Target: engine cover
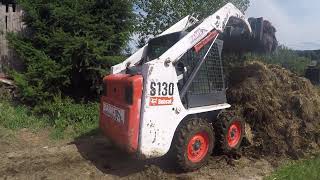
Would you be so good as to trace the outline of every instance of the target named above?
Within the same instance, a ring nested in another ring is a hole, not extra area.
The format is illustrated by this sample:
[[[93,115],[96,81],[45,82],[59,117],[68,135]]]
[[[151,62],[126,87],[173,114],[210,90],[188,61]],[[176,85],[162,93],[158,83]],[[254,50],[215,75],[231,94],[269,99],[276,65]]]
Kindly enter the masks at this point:
[[[117,74],[115,75],[109,75],[104,78],[104,83],[106,87],[106,93],[101,97],[100,110],[100,122],[99,124],[100,128],[107,137],[118,146],[128,152],[131,153],[137,152],[139,139],[140,118],[141,100],[143,83],[143,79],[141,75],[134,75],[136,76],[121,74]]]

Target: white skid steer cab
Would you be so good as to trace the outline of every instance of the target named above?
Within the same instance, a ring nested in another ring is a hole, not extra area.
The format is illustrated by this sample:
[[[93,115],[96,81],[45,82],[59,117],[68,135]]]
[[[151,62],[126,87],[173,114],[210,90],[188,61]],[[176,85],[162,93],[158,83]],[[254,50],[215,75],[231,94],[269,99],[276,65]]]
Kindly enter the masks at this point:
[[[154,158],[163,156],[169,152],[172,153],[179,168],[185,171],[191,171],[199,168],[205,164],[214,148],[219,148],[227,153],[238,149],[244,136],[244,122],[239,118],[235,117],[232,113],[228,113],[224,110],[230,107],[226,99],[226,93],[221,55],[223,42],[219,37],[225,37],[239,39],[238,36],[242,36],[245,41],[258,42],[261,37],[261,24],[257,18],[254,29],[238,8],[229,3],[201,22],[189,15],[159,35],[149,41],[149,43],[123,62],[112,67],[111,74],[105,77],[103,81],[105,90],[101,100],[99,125],[105,135],[119,147],[141,158]],[[242,28],[228,28],[228,21],[232,18],[242,21]]]

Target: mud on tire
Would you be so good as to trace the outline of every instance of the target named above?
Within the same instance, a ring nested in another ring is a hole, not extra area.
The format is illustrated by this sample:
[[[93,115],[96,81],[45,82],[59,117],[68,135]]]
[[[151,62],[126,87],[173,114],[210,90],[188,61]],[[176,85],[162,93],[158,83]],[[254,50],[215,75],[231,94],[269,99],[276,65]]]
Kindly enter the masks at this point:
[[[214,134],[213,127],[209,122],[203,119],[199,118],[192,118],[187,120],[180,125],[178,127],[175,133],[174,139],[171,148],[171,155],[177,166],[179,170],[186,171],[193,171],[198,169],[207,163],[209,158],[212,153],[213,148],[215,143],[215,138]]]
[[[240,118],[236,116],[234,112],[222,111],[218,116],[214,126],[216,131],[216,146],[218,150],[219,151],[223,153],[231,153],[235,152],[240,149],[239,148],[245,134],[245,125],[244,121]]]

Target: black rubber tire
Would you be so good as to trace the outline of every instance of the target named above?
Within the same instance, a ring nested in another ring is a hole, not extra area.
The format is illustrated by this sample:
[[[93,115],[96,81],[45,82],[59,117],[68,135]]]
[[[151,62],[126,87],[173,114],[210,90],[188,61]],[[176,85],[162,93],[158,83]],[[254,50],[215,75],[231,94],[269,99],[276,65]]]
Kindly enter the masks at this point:
[[[213,127],[209,122],[203,119],[199,118],[191,118],[181,123],[178,127],[175,133],[175,134],[171,148],[171,155],[177,166],[178,170],[180,170],[186,172],[193,171],[198,169],[207,164],[210,156],[214,147],[215,141],[215,137]],[[206,132],[208,136],[209,140],[209,147],[207,152],[200,162],[195,163],[189,160],[187,153],[188,144],[192,137],[198,133],[200,133],[201,132]]]
[[[218,151],[225,154],[237,152],[240,148],[240,146],[245,135],[245,125],[244,121],[240,118],[236,116],[234,112],[226,111],[222,111],[218,116],[214,126],[216,131],[216,146]],[[228,130],[233,122],[237,121],[240,123],[241,127],[241,134],[240,139],[236,146],[232,147],[229,146],[227,138],[228,132]]]

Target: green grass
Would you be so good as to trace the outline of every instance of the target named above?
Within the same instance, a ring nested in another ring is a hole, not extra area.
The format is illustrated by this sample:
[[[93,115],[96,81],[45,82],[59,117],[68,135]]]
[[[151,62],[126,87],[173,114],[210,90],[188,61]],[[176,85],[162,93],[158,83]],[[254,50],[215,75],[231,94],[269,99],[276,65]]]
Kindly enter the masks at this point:
[[[9,139],[9,140],[13,140],[15,136],[14,135],[13,131],[0,126],[0,140]]]
[[[48,118],[43,118],[37,117],[31,114],[30,110],[25,106],[19,105],[16,106],[6,100],[4,100],[0,102],[0,125],[5,128],[15,130],[25,128],[27,128],[35,130],[46,127],[48,124]]]
[[[298,162],[293,163],[284,166],[275,171],[272,175],[264,179],[269,180],[320,180],[320,154],[316,156],[306,160],[302,160]]]
[[[71,100],[67,99],[62,100],[56,98],[54,102],[46,103],[42,104],[42,105],[32,109],[29,107],[19,104],[14,104],[8,100],[0,100],[0,126],[12,130],[16,130],[26,128],[36,132],[38,129],[46,128],[50,130],[50,137],[54,139],[72,138],[77,137],[92,131],[98,127],[98,122],[99,114],[98,103],[76,103]]]

